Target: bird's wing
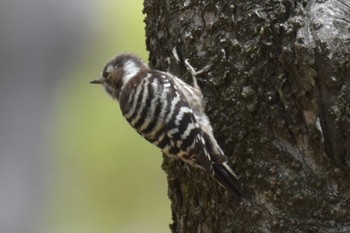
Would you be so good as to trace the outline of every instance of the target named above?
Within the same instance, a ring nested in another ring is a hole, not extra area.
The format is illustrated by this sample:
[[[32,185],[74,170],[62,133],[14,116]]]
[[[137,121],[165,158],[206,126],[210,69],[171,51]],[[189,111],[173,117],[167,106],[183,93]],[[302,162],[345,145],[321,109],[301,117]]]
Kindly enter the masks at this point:
[[[165,125],[165,129],[170,142],[171,149],[180,157],[185,161],[202,168],[212,174],[212,165],[211,158],[207,150],[203,136],[203,132],[194,115],[193,111],[183,93],[181,88],[177,87],[176,85],[170,77],[168,77],[169,82],[171,83],[169,93],[173,97],[168,116],[164,119]]]
[[[129,96],[122,92],[120,99],[120,106],[123,113],[130,125],[135,128],[137,132],[147,140],[159,147],[165,154],[178,156],[186,162],[200,167],[212,174],[213,169],[211,163],[211,159],[205,145],[205,141],[203,137],[203,132],[198,123],[182,89],[183,87],[179,86],[172,76],[161,72],[153,71],[145,76],[135,89],[135,94],[131,92]],[[125,114],[129,111],[130,103],[135,104],[133,114]],[[141,90],[138,94],[137,89]]]

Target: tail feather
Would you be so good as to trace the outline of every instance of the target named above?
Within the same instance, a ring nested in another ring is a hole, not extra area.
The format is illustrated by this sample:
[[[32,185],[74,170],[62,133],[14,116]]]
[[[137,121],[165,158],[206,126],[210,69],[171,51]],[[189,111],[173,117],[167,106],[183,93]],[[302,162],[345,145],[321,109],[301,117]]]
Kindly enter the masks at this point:
[[[229,191],[233,193],[239,197],[242,197],[243,195],[237,175],[233,172],[231,168],[225,163],[221,164],[213,164],[214,174],[214,178],[224,187]]]

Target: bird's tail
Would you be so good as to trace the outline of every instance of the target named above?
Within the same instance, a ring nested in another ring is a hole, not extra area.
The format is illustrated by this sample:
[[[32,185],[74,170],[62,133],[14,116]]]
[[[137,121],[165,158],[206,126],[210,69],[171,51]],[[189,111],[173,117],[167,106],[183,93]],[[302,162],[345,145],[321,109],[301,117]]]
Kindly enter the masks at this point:
[[[223,164],[211,164],[213,165],[214,173],[214,178],[224,187],[229,191],[233,193],[239,197],[242,197],[243,195],[237,175],[233,172],[231,168],[225,163],[221,163]]]

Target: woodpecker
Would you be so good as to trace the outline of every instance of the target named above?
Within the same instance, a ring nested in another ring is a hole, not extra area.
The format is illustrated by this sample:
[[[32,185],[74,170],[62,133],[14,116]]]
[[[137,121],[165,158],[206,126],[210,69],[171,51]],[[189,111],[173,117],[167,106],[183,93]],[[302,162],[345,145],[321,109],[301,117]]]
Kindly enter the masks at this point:
[[[196,78],[196,73],[186,60],[186,64],[190,69],[192,76],[193,82],[192,86],[184,82],[173,74],[152,69],[138,57],[130,54],[122,54],[115,57],[108,62],[103,69],[101,78],[90,83],[95,84],[102,84],[109,95],[118,102],[123,115],[131,126],[142,136],[147,140],[160,148],[163,153],[170,157],[178,157],[186,163],[200,168],[216,179],[225,188],[239,197],[241,197],[242,193],[237,175],[233,171],[227,164],[227,158],[215,139],[209,119],[205,113],[205,106],[202,93]]]

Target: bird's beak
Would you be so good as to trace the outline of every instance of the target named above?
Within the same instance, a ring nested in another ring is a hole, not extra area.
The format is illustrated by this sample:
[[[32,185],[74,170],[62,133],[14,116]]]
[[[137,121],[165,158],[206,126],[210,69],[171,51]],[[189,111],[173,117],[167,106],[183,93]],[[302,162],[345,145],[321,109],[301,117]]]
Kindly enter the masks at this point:
[[[89,83],[93,84],[103,84],[104,83],[104,79],[103,78],[99,78],[101,79],[94,80]]]

